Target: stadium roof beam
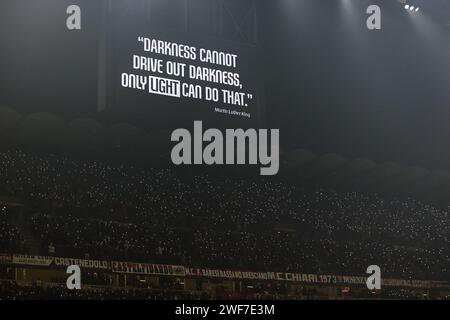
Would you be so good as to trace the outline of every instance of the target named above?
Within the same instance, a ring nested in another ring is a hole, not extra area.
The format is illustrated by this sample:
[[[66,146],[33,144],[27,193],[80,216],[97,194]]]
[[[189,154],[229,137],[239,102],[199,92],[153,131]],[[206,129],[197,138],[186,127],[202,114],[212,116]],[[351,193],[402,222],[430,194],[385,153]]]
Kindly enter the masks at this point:
[[[212,27],[220,37],[224,37],[227,33],[226,26],[233,28],[227,32],[233,31],[239,35],[241,41],[247,44],[257,45],[259,39],[258,32],[258,16],[257,5],[255,0],[246,1],[214,0],[211,3],[212,16],[217,18],[212,20]]]

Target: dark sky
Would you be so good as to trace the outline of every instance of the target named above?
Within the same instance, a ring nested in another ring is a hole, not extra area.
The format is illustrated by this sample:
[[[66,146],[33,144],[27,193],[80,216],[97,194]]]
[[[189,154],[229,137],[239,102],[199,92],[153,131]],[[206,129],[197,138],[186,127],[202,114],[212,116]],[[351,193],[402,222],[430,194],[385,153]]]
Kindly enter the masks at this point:
[[[450,7],[441,0],[416,1],[423,9],[417,14],[410,14],[395,0],[374,1],[360,0],[260,0],[259,5],[259,35],[262,66],[258,70],[265,84],[267,126],[280,128],[283,143],[294,148],[308,148],[318,153],[335,152],[350,157],[366,157],[373,160],[421,165],[431,168],[450,168],[450,29],[444,25],[450,18],[444,11]],[[45,110],[55,112],[67,118],[82,115],[96,116],[97,86],[97,50],[99,1],[75,1],[83,6],[84,31],[79,33],[69,33],[64,28],[64,9],[74,1],[58,0],[19,1],[1,0],[0,5],[0,105],[10,105],[25,113]],[[367,5],[378,3],[382,6],[382,31],[368,31],[365,26]],[[207,0],[192,1],[205,16],[196,15],[196,36],[204,27],[199,21],[208,21],[204,4]],[[162,122],[149,104],[147,130],[156,122]],[[168,20],[159,18],[158,24],[164,26],[165,20],[171,29],[180,19],[174,17]],[[136,114],[139,124],[145,125],[145,116]],[[159,7],[162,1],[154,1]],[[178,0],[167,0],[169,4]]]

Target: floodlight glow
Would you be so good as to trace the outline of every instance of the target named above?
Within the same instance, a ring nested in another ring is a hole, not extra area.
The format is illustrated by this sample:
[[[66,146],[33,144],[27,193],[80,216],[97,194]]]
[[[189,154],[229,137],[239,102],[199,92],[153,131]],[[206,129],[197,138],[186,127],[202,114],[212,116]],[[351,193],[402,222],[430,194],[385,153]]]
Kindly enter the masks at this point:
[[[410,10],[412,12],[414,11],[417,12],[421,9],[418,7],[416,7],[412,5],[405,3],[406,2],[404,1],[402,2],[406,4],[404,6],[404,7],[406,10]]]

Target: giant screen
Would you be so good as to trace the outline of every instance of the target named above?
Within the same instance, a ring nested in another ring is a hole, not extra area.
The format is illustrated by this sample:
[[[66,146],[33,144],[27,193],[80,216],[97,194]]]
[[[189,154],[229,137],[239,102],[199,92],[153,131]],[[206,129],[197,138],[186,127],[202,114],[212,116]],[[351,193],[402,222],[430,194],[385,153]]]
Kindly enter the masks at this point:
[[[228,30],[219,30],[215,16],[220,8],[214,7],[215,1],[151,0],[128,1],[124,0],[68,1],[41,0],[31,3],[4,0],[0,11],[1,35],[5,50],[1,54],[2,73],[0,77],[2,102],[25,113],[45,111],[72,116],[86,115],[103,118],[111,122],[127,122],[150,128],[168,128],[185,125],[195,120],[201,120],[212,125],[238,127],[259,126],[263,116],[263,85],[259,73],[262,60],[256,41],[246,41],[244,37],[227,37]],[[74,6],[78,7],[81,18],[79,29],[70,27],[72,17],[76,12]],[[241,25],[236,25],[231,32],[240,32]]]

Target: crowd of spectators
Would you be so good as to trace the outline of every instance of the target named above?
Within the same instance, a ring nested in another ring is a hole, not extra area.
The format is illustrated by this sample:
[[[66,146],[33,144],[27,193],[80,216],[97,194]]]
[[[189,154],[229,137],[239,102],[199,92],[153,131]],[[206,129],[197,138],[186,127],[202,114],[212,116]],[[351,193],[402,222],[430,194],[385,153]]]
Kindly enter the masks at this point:
[[[81,290],[68,290],[64,285],[21,285],[13,281],[0,281],[0,300],[89,300],[93,300],[97,301],[102,300],[199,300],[212,299],[203,293],[198,293],[186,291],[153,290],[98,287],[88,287]]]
[[[0,252],[19,252],[25,249],[25,244],[24,240],[17,227],[16,227],[10,223],[9,218],[7,207],[3,206],[0,206]]]
[[[288,183],[260,178],[256,180],[217,177],[195,174],[181,176],[171,169],[154,169],[140,168],[129,165],[114,165],[102,162],[70,159],[55,155],[32,155],[19,151],[0,152],[0,180],[9,194],[25,199],[33,207],[32,214],[27,218],[31,224],[33,233],[42,245],[44,252],[50,243],[56,248],[56,255],[92,258],[178,264],[211,268],[355,275],[365,274],[367,266],[375,264],[380,266],[385,276],[402,278],[448,280],[450,275],[449,210],[435,207],[411,198],[399,199],[380,195],[320,189],[304,189]],[[15,239],[18,230],[6,227],[0,221],[0,228]]]

